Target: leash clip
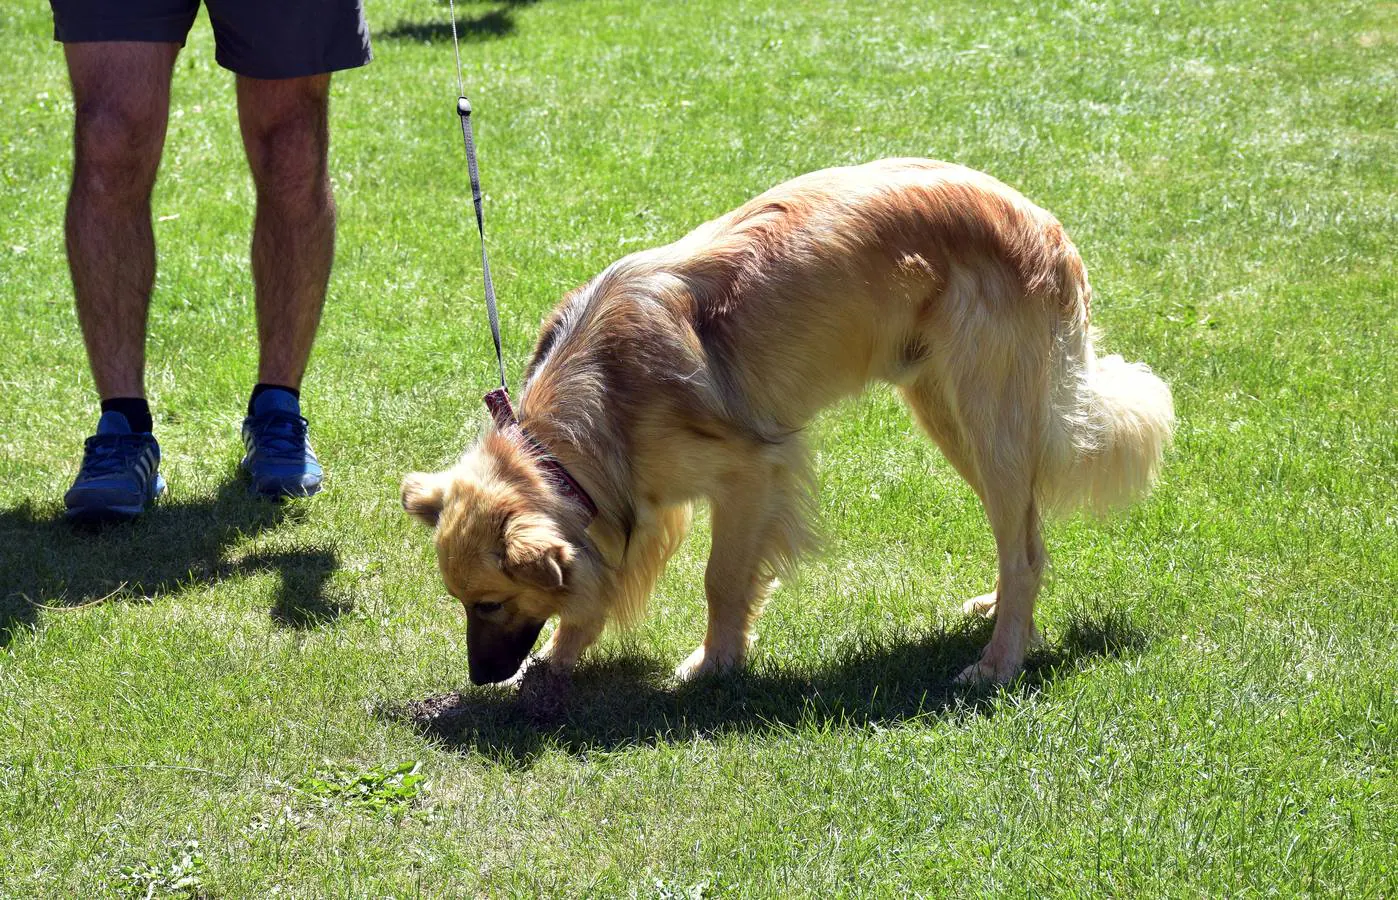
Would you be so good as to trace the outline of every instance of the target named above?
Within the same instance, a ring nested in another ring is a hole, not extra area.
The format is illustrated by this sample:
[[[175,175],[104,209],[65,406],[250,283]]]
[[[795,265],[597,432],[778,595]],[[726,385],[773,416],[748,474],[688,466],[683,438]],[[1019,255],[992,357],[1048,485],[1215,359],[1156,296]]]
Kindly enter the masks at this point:
[[[459,96],[457,104],[457,109],[458,115],[464,118],[469,117],[472,111],[470,101],[464,96]]]
[[[598,514],[598,507],[584,488],[542,444],[522,429],[519,423],[505,387],[501,386],[484,395],[484,402],[496,426],[502,431],[514,431],[527,445],[537,458],[538,464],[560,494],[577,504],[586,513],[589,524]]]
[[[513,427],[518,427],[519,423],[513,408],[506,388],[502,386],[487,393],[484,397],[484,402],[495,424],[502,429]]]

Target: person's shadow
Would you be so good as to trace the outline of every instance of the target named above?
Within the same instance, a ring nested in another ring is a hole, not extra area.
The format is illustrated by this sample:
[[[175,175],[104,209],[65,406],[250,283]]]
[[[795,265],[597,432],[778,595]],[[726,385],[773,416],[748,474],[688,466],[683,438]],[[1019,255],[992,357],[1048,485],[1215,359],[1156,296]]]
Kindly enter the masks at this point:
[[[992,715],[999,690],[955,685],[954,675],[977,658],[990,634],[991,622],[967,617],[925,631],[860,635],[813,665],[799,662],[765,663],[738,675],[677,686],[659,661],[631,654],[615,654],[579,667],[571,690],[555,709],[543,714],[505,687],[472,688],[419,700],[381,702],[377,714],[386,721],[404,723],[435,744],[462,752],[475,752],[506,766],[529,766],[540,754],[556,749],[580,756],[594,750],[682,743],[730,732],[783,732],[808,726],[845,728],[894,727],[906,721],[967,714]],[[1035,693],[1092,658],[1135,654],[1147,643],[1146,635],[1121,615],[1098,616],[1075,612],[1052,644],[1031,651],[1023,677],[1005,691]]]
[[[157,503],[132,522],[93,528],[76,528],[59,517],[40,513],[31,502],[0,511],[0,648],[7,646],[19,630],[36,625],[42,615],[61,615],[65,610],[101,602],[149,602],[176,590],[267,570],[278,573],[281,581],[269,615],[288,627],[311,627],[334,619],[347,610],[347,603],[326,597],[326,585],[337,566],[337,556],[332,548],[308,548],[231,557],[230,550],[244,538],[275,528],[297,514],[297,507],[250,496],[245,480],[232,473],[212,495]]]

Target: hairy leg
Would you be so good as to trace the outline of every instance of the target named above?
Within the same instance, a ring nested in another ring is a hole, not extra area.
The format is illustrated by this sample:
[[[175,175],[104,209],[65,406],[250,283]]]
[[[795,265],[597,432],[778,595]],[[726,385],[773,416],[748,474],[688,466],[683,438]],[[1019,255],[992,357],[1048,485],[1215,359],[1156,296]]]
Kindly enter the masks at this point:
[[[171,75],[179,47],[178,43],[98,42],[64,44],[75,103],[74,167],[65,220],[67,251],[78,316],[99,398],[144,397],[144,350],[147,312],[155,275],[155,247],[151,221],[150,199],[163,148],[167,124]]]
[[[557,670],[568,671],[574,667],[580,657],[600,636],[609,617],[627,625],[640,615],[650,592],[668,560],[685,536],[691,519],[691,508],[687,503],[658,509],[639,526],[629,542],[622,570],[608,590],[607,601],[588,608],[572,607],[562,615],[556,628],[538,657]]]
[[[330,78],[328,74],[281,80],[254,79],[240,75],[237,80],[238,111],[244,146],[256,188],[256,206],[252,244],[252,263],[260,347],[258,381],[299,389],[319,324],[334,253],[335,210],[328,172],[328,103]]]
[[[1032,619],[1046,559],[1033,486],[1039,462],[1037,413],[1040,382],[1037,374],[1045,363],[1016,331],[1017,322],[1009,322],[963,340],[936,368],[902,392],[921,424],[982,501],[996,541],[999,572],[995,590],[965,602],[964,611],[996,619],[992,637],[979,662],[959,674],[958,682],[1008,682],[1020,672],[1027,649],[1039,641]]]

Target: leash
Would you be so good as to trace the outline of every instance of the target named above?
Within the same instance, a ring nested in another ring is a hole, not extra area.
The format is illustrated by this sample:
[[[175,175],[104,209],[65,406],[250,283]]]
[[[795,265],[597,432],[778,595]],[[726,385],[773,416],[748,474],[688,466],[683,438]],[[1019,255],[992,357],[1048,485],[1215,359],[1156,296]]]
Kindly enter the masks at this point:
[[[497,360],[500,386],[485,394],[484,402],[498,428],[515,432],[537,457],[538,465],[552,481],[559,493],[581,506],[588,514],[590,522],[598,513],[597,506],[581,485],[547,449],[525,431],[520,424],[510,401],[504,366],[497,302],[488,260],[484,226],[482,194],[471,119],[472,105],[465,95],[454,0],[449,0],[454,53],[458,78],[458,96],[456,108],[461,126],[472,193],[475,215],[480,241],[486,308]]]
[[[508,392],[503,357],[496,297],[489,265],[484,231],[482,194],[471,120],[472,107],[464,92],[464,83],[459,48],[454,0],[450,0],[451,22],[454,52],[458,79],[458,98],[456,107],[460,122],[468,165],[476,221],[480,239],[486,307],[497,359],[500,386],[497,390],[503,394],[508,405]]]

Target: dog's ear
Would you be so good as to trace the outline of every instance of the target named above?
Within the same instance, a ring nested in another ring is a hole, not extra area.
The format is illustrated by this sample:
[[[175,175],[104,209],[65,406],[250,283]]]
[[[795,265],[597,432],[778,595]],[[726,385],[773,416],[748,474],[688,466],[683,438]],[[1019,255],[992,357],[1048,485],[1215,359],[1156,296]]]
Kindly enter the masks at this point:
[[[565,586],[574,556],[574,550],[562,537],[552,523],[544,517],[532,514],[521,514],[511,518],[504,529],[504,573],[510,577],[547,591],[560,590]]]
[[[411,473],[404,477],[401,487],[401,500],[403,508],[411,515],[431,527],[435,527],[442,510],[447,486],[447,479],[442,474],[422,473]]]

